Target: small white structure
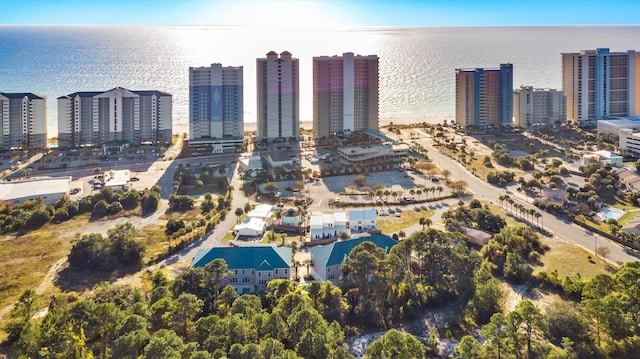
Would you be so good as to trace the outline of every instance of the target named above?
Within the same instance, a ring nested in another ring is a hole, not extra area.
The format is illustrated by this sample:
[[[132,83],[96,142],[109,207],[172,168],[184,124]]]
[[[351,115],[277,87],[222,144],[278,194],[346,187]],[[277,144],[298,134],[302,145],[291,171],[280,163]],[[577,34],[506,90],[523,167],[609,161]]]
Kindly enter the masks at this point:
[[[130,170],[110,170],[103,174],[103,178],[104,187],[109,187],[114,190],[124,190],[124,191],[128,190],[128,183],[130,179]]]
[[[309,220],[309,231],[311,236],[311,240],[317,240],[334,238],[339,237],[342,232],[347,232],[347,217],[345,212],[336,212],[332,214],[320,213],[310,215]]]
[[[594,160],[603,164],[609,164],[615,167],[623,167],[623,157],[619,155],[609,151],[601,150],[602,151],[597,151],[590,154],[583,155],[583,165],[586,165]]]
[[[238,224],[234,227],[234,236],[259,237],[263,235],[266,226],[266,222],[262,219],[253,217],[250,217],[245,219],[242,223]]]
[[[359,233],[364,233],[377,230],[377,214],[375,209],[362,209],[358,210],[349,210],[349,227],[352,235]]]
[[[281,168],[287,166],[293,166],[293,160],[288,151],[275,151],[269,153],[268,157],[268,161],[272,169],[273,168]]]
[[[291,208],[284,210],[281,214],[281,223],[282,225],[293,226],[298,226],[301,222],[302,220],[301,213],[297,210],[293,208]]]
[[[0,182],[0,200],[4,202],[10,202],[14,204],[19,204],[31,200],[42,198],[45,205],[52,205],[62,198],[70,191],[71,176],[67,177],[54,177],[20,181],[16,180],[9,182]]]
[[[240,166],[243,170],[249,171],[253,171],[264,168],[262,166],[262,161],[260,156],[259,155],[255,155],[253,156],[248,156],[239,158],[239,162]]]
[[[266,219],[271,217],[273,213],[273,206],[268,204],[261,204],[259,205],[258,205],[252,210],[247,213],[247,216],[253,218],[257,218],[265,220]]]

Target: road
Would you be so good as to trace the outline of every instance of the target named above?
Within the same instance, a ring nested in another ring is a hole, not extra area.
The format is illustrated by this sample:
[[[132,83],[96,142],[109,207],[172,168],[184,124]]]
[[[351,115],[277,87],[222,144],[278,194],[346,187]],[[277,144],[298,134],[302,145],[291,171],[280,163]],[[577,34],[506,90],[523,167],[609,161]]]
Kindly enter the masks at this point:
[[[579,246],[590,252],[594,253],[596,247],[606,246],[610,251],[606,260],[619,264],[631,261],[636,261],[640,259],[639,255],[631,250],[617,243],[586,230],[572,223],[567,219],[557,217],[544,211],[539,211],[542,215],[540,222],[544,227],[544,229],[561,239]],[[499,197],[505,193],[505,190],[499,188],[488,184],[473,175],[463,167],[460,163],[449,157],[440,153],[437,149],[433,147],[430,141],[423,140],[421,144],[429,149],[429,156],[438,167],[451,170],[451,180],[464,180],[469,184],[468,189],[475,194],[476,199],[492,201],[495,205],[499,203]],[[514,191],[506,194],[517,200],[527,208],[537,208],[527,202],[526,198]]]
[[[224,220],[221,220],[214,230],[208,233],[201,239],[184,249],[168,257],[160,263],[161,267],[178,262],[184,262],[191,264],[192,260],[200,249],[215,247],[225,247],[229,245],[223,238],[237,223],[237,217],[233,212],[238,207],[243,208],[245,203],[248,202],[240,188],[241,181],[235,168],[227,168],[229,182],[233,187],[233,196],[231,208]]]

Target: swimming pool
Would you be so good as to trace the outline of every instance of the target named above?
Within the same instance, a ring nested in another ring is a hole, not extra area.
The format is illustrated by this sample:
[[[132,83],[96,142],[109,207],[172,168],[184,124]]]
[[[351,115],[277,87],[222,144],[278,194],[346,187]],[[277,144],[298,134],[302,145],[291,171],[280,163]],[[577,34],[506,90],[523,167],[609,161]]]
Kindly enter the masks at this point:
[[[625,212],[621,210],[612,208],[606,208],[602,210],[604,211],[599,212],[598,215],[601,219],[607,221],[605,220],[613,219],[617,220],[624,215]]]

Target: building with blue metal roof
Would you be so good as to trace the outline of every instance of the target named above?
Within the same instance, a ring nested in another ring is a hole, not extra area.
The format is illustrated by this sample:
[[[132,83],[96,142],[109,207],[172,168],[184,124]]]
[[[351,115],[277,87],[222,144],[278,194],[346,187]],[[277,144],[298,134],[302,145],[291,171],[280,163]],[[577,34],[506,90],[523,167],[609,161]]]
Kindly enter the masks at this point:
[[[311,256],[311,260],[313,264],[312,275],[316,280],[329,280],[336,284],[338,283],[342,275],[341,266],[344,260],[355,247],[364,242],[368,241],[383,249],[388,254],[392,247],[399,243],[386,234],[379,234],[372,236],[334,242],[328,245],[312,247],[309,250]]]
[[[290,279],[292,250],[288,247],[264,246],[248,246],[244,247],[221,247],[200,249],[194,258],[191,267],[204,267],[209,263],[216,259],[222,259],[226,262],[232,275],[221,285],[232,284],[238,293],[249,293],[264,290],[268,281],[274,279]]]

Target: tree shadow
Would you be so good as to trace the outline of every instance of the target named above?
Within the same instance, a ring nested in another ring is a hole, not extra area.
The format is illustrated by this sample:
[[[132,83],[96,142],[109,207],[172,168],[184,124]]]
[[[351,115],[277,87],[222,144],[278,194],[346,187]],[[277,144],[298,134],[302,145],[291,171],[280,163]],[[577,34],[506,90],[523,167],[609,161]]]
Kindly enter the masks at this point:
[[[120,268],[114,271],[102,271],[92,270],[85,268],[80,268],[68,266],[60,271],[54,279],[53,283],[64,292],[72,291],[81,293],[85,290],[91,290],[98,284],[105,281],[112,283],[128,274],[135,273],[137,268],[130,266]]]

